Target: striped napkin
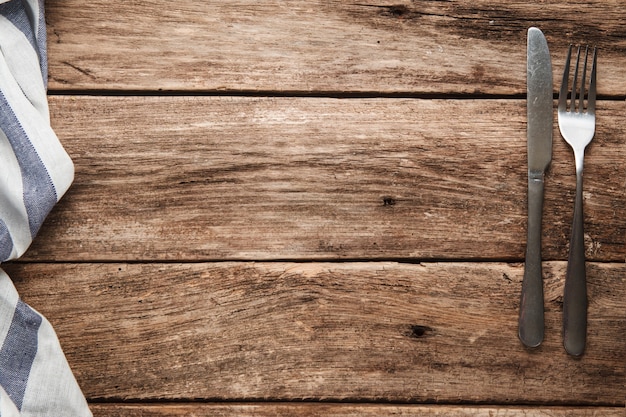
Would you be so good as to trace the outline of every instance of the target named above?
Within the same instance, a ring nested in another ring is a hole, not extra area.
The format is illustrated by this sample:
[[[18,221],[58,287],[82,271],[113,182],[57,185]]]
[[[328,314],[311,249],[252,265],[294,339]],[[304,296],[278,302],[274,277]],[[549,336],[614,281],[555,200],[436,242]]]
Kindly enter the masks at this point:
[[[47,96],[46,28],[44,18],[44,0],[0,0],[0,262],[18,258],[26,251],[49,212],[68,189],[74,177],[73,164],[50,126]],[[71,371],[52,326],[44,317],[21,300],[10,278],[0,268],[0,416],[39,416],[54,417],[91,416],[85,399]]]

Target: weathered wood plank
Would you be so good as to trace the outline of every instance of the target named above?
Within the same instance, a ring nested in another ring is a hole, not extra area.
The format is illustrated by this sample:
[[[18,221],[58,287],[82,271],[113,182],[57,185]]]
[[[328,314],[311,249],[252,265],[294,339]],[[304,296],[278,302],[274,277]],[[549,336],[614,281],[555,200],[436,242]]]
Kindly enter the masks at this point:
[[[158,417],[165,416],[224,417],[228,416],[253,417],[274,416],[272,417],[295,416],[358,417],[362,416],[433,417],[437,416],[456,417],[617,417],[624,417],[624,407],[497,407],[480,406],[476,407],[464,406],[395,405],[316,404],[276,404],[270,403],[258,404],[157,404],[153,405],[141,404],[95,404],[91,406],[95,417]]]
[[[28,254],[30,260],[186,260],[351,259],[523,259],[526,236],[526,163],[525,102],[520,100],[449,100],[202,97],[51,97],[53,126],[77,164],[75,184],[44,227]],[[585,166],[585,214],[588,260],[623,262],[626,230],[626,164],[624,102],[599,102],[597,135],[587,151]],[[575,188],[573,156],[555,127],[553,167],[546,180],[544,259],[566,260]]]
[[[464,93],[525,94],[526,29],[535,24],[544,29],[551,47],[556,90],[569,43],[587,42],[600,45],[599,94],[626,95],[626,67],[622,64],[626,46],[624,27],[626,11],[621,2],[600,0],[573,3],[479,0],[468,3],[463,0],[419,2],[404,0],[381,0],[362,2],[294,0],[250,1],[156,1],[113,3],[109,1],[50,0],[46,2],[48,23],[51,88],[75,90],[160,90],[406,93]]]
[[[571,358],[563,351],[560,334],[562,284],[566,262],[545,263],[546,341],[537,351],[526,351],[517,338],[517,311],[523,268],[521,264],[481,263],[427,263],[419,265],[386,263],[41,264],[15,264],[5,266],[24,299],[47,316],[54,325],[78,379],[89,398],[107,400],[293,400],[427,402],[477,402],[486,404],[623,405],[626,358],[626,264],[588,263],[589,332],[587,353],[580,359]]]

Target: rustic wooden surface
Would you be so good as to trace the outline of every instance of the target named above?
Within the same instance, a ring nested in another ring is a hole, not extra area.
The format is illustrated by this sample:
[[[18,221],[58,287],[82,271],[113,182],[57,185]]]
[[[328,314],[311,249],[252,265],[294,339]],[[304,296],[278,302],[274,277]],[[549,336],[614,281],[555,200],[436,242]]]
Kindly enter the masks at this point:
[[[68,196],[28,255],[30,259],[74,261],[120,260],[361,259],[467,259],[514,260],[523,259],[526,230],[526,178],[525,103],[521,100],[452,100],[199,97],[51,97],[54,126],[77,165],[76,181]],[[585,175],[587,256],[594,261],[623,261],[626,224],[626,164],[625,126],[620,123],[625,107],[623,102],[601,102],[597,137],[588,150]],[[546,184],[545,259],[566,259],[575,188],[571,150],[563,140],[555,140],[553,165]]]
[[[23,298],[51,320],[96,417],[281,415],[624,416],[626,396],[626,123],[625,8],[618,1],[545,2],[535,5],[519,1],[230,1],[128,2],[49,0],[47,8],[52,125],[76,163],[76,183],[54,211],[23,261],[5,266]],[[599,45],[597,133],[585,159],[585,220],[590,304],[588,350],[580,360],[565,355],[560,342],[562,291],[575,187],[573,159],[555,124],[553,162],[546,179],[544,230],[546,340],[538,350],[526,350],[515,337],[526,233],[525,51],[528,26],[543,28],[551,48],[556,92],[568,43],[589,42]]]
[[[129,405],[116,406],[101,404],[93,406],[94,417],[158,417],[171,416],[176,417],[183,416],[206,417],[210,416],[221,417],[232,416],[253,417],[276,416],[280,417],[293,416],[324,416],[333,417],[386,416],[413,417],[509,417],[519,416],[556,417],[564,416],[571,417],[623,417],[624,413],[623,409],[604,407],[580,408],[556,407],[535,407],[531,409],[522,407],[454,406],[387,405],[362,405],[310,404],[219,404],[199,405],[193,404],[150,406],[133,404]]]
[[[67,90],[118,90],[155,91],[305,93],[369,93],[377,95],[394,93],[471,94],[525,94],[526,30],[534,24],[545,30],[554,58],[554,80],[559,81],[568,43],[591,42],[600,45],[599,93],[624,96],[626,73],[623,58],[626,47],[624,23],[626,13],[621,2],[601,0],[566,2],[553,0],[532,6],[523,0],[430,1],[380,0],[367,2],[282,0],[256,2],[241,0],[196,2],[192,0],[178,1],[176,7],[161,1],[123,3],[97,0],[86,3],[79,0],[48,1],[51,88]]]
[[[546,307],[547,337],[539,350],[530,353],[518,345],[516,324],[523,265],[488,262],[412,264],[385,262],[329,263],[267,263],[69,264],[25,264],[8,271],[11,276],[28,278],[16,281],[34,304],[57,325],[67,355],[90,398],[139,400],[195,398],[352,401],[419,402],[555,403],[615,404],[623,394],[624,375],[618,364],[624,360],[625,342],[615,338],[626,331],[623,311],[617,311],[626,297],[626,268],[623,263],[592,263],[588,266],[590,299],[589,342],[584,360],[574,361],[562,350],[559,327],[562,289],[565,262],[546,263]],[[602,379],[602,385],[577,384],[572,381]],[[74,299],[71,307],[63,300]]]

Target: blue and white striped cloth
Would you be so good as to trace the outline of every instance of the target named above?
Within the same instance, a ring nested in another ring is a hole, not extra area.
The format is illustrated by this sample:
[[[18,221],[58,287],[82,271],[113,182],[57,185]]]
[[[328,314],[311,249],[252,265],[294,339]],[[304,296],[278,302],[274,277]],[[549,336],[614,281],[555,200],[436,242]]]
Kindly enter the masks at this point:
[[[18,258],[26,251],[49,212],[67,190],[73,180],[74,172],[73,164],[50,126],[47,98],[47,75],[46,30],[44,18],[44,0],[0,0],[0,262]],[[52,326],[44,317],[21,300],[10,278],[0,268],[0,417],[27,416],[66,417],[91,415],[84,397],[71,371]]]

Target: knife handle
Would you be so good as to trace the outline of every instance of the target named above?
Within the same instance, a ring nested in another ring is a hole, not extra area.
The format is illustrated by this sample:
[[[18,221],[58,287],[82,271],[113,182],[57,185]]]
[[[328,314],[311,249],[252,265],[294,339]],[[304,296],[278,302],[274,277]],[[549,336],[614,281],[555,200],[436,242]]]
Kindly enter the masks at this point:
[[[563,329],[564,347],[569,354],[576,356],[582,355],[585,349],[587,324],[587,296],[583,215],[582,186],[582,169],[577,175],[577,182],[574,214],[565,283],[563,302]]]
[[[521,296],[519,322],[519,337],[522,343],[528,347],[536,347],[540,345],[544,336],[544,302],[542,272],[541,241],[542,218],[544,186],[543,173],[539,176],[529,176],[528,187],[528,231],[524,273]]]

